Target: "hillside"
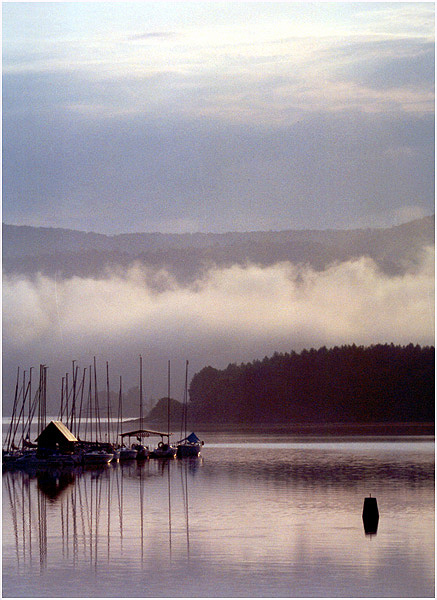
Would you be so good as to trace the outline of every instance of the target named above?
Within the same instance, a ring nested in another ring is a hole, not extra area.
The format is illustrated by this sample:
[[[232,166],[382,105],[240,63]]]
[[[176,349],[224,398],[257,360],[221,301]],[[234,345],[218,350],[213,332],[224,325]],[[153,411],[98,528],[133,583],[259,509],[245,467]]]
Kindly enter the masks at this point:
[[[420,261],[423,248],[434,244],[434,216],[386,229],[327,230],[323,231],[316,230],[211,234],[171,234],[149,233],[127,234],[112,236],[61,229],[39,228],[3,224],[3,272],[9,274],[22,274],[30,276],[39,272],[47,275],[68,278],[75,276],[88,277],[104,277],[118,269],[125,269],[136,262],[148,267],[153,271],[165,268],[181,283],[190,283],[213,266],[222,267],[251,263],[266,266],[285,261],[310,266],[317,270],[322,270],[334,262],[340,262],[365,255],[371,257],[384,272],[392,275],[401,273],[413,268]]]
[[[242,365],[230,364],[224,371],[208,367],[195,374],[191,382],[189,412],[192,421],[198,423],[245,424],[294,424],[365,423],[432,423],[434,419],[434,348],[386,344],[367,347],[347,346],[306,350],[299,353],[275,353],[272,357]]]

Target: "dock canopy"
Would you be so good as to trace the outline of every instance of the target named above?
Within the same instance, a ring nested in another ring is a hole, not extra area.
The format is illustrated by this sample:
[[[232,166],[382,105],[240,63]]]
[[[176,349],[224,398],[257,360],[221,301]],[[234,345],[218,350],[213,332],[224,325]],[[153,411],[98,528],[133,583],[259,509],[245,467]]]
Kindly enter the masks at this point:
[[[122,438],[127,436],[130,437],[136,436],[137,437],[148,437],[151,435],[157,435],[162,437],[167,436],[165,437],[172,435],[172,433],[163,432],[151,431],[152,430],[138,429],[140,430],[136,430],[119,434]]]
[[[188,442],[192,444],[199,444],[203,443],[201,441],[193,431],[190,435],[176,443],[180,444],[178,443]]]
[[[51,421],[41,433],[36,440],[39,448],[67,448],[72,446],[78,441],[71,431],[60,421]]]

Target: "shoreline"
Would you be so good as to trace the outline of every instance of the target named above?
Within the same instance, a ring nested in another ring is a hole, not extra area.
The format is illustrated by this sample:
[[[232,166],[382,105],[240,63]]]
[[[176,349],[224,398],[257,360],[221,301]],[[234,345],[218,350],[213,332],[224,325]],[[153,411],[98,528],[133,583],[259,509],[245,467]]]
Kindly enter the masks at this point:
[[[257,424],[240,424],[206,423],[192,423],[188,429],[206,434],[235,434],[240,433],[266,435],[288,435],[311,436],[317,435],[330,436],[364,436],[435,436],[435,423],[380,423],[335,423],[313,424],[279,424],[275,423]],[[150,429],[161,428],[166,429],[166,424],[160,423],[152,423]],[[178,427],[171,427],[172,435],[177,435]],[[138,423],[138,418],[125,423],[133,424]],[[148,424],[144,429],[150,428]]]

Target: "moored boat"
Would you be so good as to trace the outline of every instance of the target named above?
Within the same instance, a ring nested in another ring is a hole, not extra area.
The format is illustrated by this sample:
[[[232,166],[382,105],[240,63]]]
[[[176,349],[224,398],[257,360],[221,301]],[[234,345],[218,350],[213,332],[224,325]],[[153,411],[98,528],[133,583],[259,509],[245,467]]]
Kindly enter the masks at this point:
[[[164,458],[176,458],[177,448],[163,441],[160,441],[154,450],[150,453],[150,457],[159,459]]]
[[[91,465],[101,465],[108,464],[113,458],[114,454],[106,451],[98,449],[83,453],[82,460],[83,464]]]
[[[135,448],[123,446],[119,449],[119,461],[135,460],[137,457],[137,451]]]
[[[196,457],[200,455],[201,449],[204,444],[204,442],[199,439],[194,432],[188,436],[177,443],[177,458],[192,457]]]
[[[176,456],[177,449],[170,444],[170,378],[170,361],[168,361],[168,379],[167,402],[167,433],[157,433],[161,436],[161,440],[155,449],[150,454],[151,458],[175,458]],[[167,437],[167,442],[164,442],[164,437]]]
[[[177,443],[177,458],[196,457],[200,455],[201,449],[204,444],[204,442],[199,439],[193,431],[190,435],[187,435],[188,407],[188,370],[189,360],[186,361],[184,397],[183,406],[182,421],[181,436],[184,432],[185,437],[178,442]]]
[[[15,463],[17,459],[18,459],[22,456],[22,452],[19,450],[3,450],[2,456],[2,460],[3,466],[9,466]]]
[[[113,457],[111,461],[113,463],[115,463],[119,461],[120,452],[120,448],[113,448]]]
[[[148,447],[140,443],[139,444],[135,444],[134,447],[135,448],[137,452],[137,457],[136,455],[137,460],[146,460],[150,457],[150,452]]]

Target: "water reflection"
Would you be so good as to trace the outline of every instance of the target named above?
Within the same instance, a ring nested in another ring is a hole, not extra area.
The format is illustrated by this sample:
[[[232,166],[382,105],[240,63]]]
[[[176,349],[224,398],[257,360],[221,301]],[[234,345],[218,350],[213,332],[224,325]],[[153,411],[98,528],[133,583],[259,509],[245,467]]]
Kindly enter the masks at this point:
[[[135,461],[101,468],[67,467],[54,470],[6,471],[3,475],[3,483],[6,490],[10,515],[12,520],[17,564],[23,565],[32,563],[37,554],[41,569],[47,569],[47,557],[59,547],[64,559],[72,558],[74,564],[83,559],[97,569],[98,563],[104,560],[109,561],[115,548],[120,552],[124,553],[124,541],[127,536],[135,554],[139,550],[142,562],[146,555],[146,537],[153,527],[150,517],[155,515],[157,506],[165,513],[167,522],[167,548],[170,557],[172,550],[172,511],[176,496],[182,499],[182,505],[176,509],[183,514],[187,554],[189,550],[189,518],[188,474],[194,475],[202,463],[202,458],[180,461],[155,461],[140,463]],[[174,489],[177,484],[180,489],[176,495]],[[163,552],[161,539],[159,552]],[[51,541],[55,546],[50,548]]]
[[[113,465],[98,470],[78,468],[44,472],[5,472],[3,476],[3,574],[4,596],[195,597],[397,596],[434,596],[434,455],[432,443],[426,449],[413,444],[399,453],[395,447],[338,449],[333,443],[330,448],[281,448],[271,444],[262,448],[204,447],[202,459],[136,462]],[[380,520],[377,535],[366,536],[362,521],[363,499],[370,494],[378,498]]]

